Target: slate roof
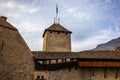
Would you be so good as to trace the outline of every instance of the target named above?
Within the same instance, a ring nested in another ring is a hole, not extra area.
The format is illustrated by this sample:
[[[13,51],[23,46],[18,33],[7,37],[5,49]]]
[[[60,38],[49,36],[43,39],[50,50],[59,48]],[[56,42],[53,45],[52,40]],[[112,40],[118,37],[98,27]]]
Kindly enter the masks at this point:
[[[62,25],[54,23],[54,24],[51,25],[51,26],[46,29],[45,30],[43,36],[44,37],[46,31],[57,31],[62,32],[73,33],[62,26]]]
[[[120,59],[120,51],[90,51],[76,52],[48,52],[36,51],[32,51],[33,55],[33,58],[36,59],[55,59],[70,58],[74,58],[89,59]]]
[[[0,17],[0,27],[9,28],[7,29],[18,30],[16,28],[6,21],[7,17],[1,16]]]

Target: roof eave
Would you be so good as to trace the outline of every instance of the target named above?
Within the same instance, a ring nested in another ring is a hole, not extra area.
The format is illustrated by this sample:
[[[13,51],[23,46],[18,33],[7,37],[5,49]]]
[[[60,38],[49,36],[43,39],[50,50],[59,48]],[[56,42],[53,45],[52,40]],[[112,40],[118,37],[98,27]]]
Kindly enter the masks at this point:
[[[66,32],[68,31],[61,31],[53,30],[49,30],[45,29],[45,30],[42,37],[44,37],[44,36],[46,32],[46,31],[50,31],[59,32],[69,33],[73,33],[70,31]]]

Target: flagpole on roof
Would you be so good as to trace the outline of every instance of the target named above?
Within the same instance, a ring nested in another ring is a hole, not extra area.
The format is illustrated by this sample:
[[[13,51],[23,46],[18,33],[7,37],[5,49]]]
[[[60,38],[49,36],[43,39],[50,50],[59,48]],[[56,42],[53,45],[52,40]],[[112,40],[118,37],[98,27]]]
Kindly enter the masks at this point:
[[[60,18],[58,18],[58,4],[56,2],[56,15],[54,19],[54,23],[57,24],[61,23],[60,22]]]
[[[56,23],[58,23],[58,4],[56,2]]]

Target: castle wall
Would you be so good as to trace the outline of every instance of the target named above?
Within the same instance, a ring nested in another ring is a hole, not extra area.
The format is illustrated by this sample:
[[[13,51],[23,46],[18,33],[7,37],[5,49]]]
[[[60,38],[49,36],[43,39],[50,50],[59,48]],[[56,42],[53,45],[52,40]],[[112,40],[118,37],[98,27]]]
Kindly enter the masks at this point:
[[[34,64],[31,51],[30,50],[25,42],[17,30],[13,30],[3,27],[0,26],[0,80],[33,80],[34,74],[33,76],[34,72]]]
[[[35,78],[36,80],[37,76],[44,76],[44,79],[49,80],[120,80],[120,69],[112,68],[77,68],[79,69],[72,68],[71,70],[67,69],[58,70],[54,71],[35,71]]]
[[[71,52],[71,34],[69,33],[58,32],[50,31],[46,31],[46,33],[44,37],[43,47],[43,51],[44,51],[57,52],[55,51],[60,52]]]

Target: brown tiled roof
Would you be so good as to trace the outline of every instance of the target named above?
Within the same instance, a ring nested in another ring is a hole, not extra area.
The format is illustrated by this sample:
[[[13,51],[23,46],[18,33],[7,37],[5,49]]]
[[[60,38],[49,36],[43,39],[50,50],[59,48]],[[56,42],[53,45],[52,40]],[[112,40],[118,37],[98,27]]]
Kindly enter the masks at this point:
[[[79,58],[83,59],[81,58],[86,59],[120,59],[120,51],[90,51],[76,52],[48,52],[36,51],[32,51],[34,59],[55,59],[70,58]]]
[[[55,24],[55,23],[46,29],[45,30],[43,36],[44,37],[46,31],[58,31],[63,32],[72,33],[72,32],[68,30],[59,24]]]
[[[3,16],[0,16],[0,27],[9,28],[7,29],[18,30],[16,28],[6,21],[7,18]],[[5,20],[5,18],[6,18],[6,19]]]
[[[120,44],[119,44],[112,49],[114,50],[120,50]]]
[[[77,56],[73,53],[75,52],[48,52],[36,51],[32,51],[33,55],[33,58],[36,59],[58,59],[71,58],[76,58]]]
[[[95,59],[120,59],[120,51],[82,51],[84,52],[80,52],[78,53],[80,58],[84,58]]]

